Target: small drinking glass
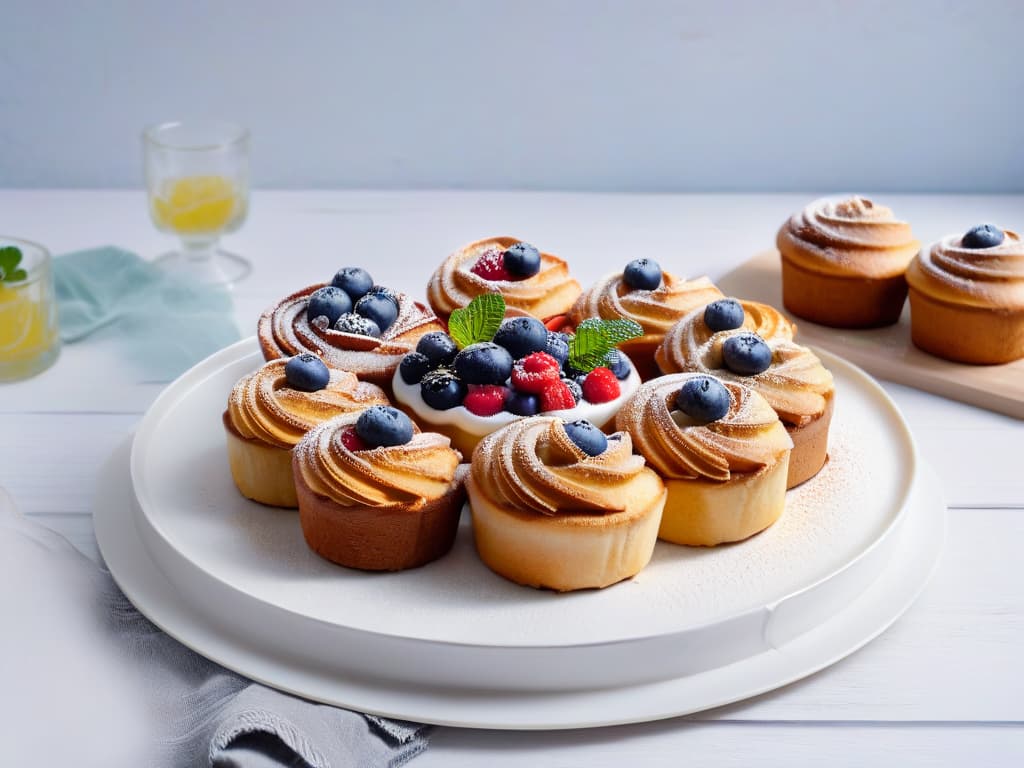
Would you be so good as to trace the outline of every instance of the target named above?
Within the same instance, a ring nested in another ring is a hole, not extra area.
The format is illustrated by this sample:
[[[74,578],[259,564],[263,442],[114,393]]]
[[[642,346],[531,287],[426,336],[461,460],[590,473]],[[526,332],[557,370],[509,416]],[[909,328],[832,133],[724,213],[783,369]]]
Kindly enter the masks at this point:
[[[0,381],[11,381],[32,376],[43,371],[56,361],[60,348],[50,251],[39,244],[11,237],[0,236]]]
[[[251,270],[251,263],[241,256],[221,250],[218,246],[221,235],[237,230],[245,219],[248,209],[249,185],[249,132],[243,127],[229,122],[213,121],[167,122],[146,129],[143,134],[145,176],[151,217],[158,230],[179,236],[182,249],[160,256],[155,262],[165,269],[186,272],[189,277],[203,282],[231,285],[245,278]]]

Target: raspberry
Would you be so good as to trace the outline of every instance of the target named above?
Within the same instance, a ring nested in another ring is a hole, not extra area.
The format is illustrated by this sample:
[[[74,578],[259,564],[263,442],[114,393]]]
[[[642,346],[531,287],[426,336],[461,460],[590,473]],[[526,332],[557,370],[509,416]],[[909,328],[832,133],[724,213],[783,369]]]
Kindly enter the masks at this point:
[[[510,281],[515,278],[505,269],[503,252],[497,249],[488,249],[479,257],[469,271],[489,281]]]
[[[510,377],[513,385],[518,391],[534,394],[540,394],[545,387],[551,382],[559,380],[561,366],[553,356],[544,352],[534,352],[519,360],[514,366]]]
[[[540,410],[544,412],[556,410],[565,410],[574,408],[577,402],[568,388],[560,379],[552,382],[548,383],[540,393]]]
[[[341,433],[341,442],[349,451],[360,451],[368,448],[367,444],[360,437],[353,426],[348,426],[343,429]]]
[[[619,381],[611,370],[606,367],[596,367],[585,378],[582,385],[584,398],[591,403],[602,403],[611,401],[620,396],[621,392]]]
[[[463,401],[463,405],[472,413],[479,416],[492,416],[502,411],[509,393],[506,387],[499,385],[471,385],[468,392]]]

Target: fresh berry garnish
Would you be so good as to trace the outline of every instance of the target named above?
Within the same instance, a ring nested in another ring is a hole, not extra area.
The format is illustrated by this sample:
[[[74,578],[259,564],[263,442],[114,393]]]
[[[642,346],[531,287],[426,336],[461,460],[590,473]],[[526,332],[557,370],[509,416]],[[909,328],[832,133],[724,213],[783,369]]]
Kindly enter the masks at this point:
[[[570,392],[574,399],[576,405],[583,400],[583,391],[581,383],[576,380],[565,378],[561,378],[562,382]]]
[[[333,326],[334,330],[347,333],[377,338],[382,334],[379,326],[371,319],[355,313],[348,313],[340,316],[337,321]]]
[[[535,352],[516,362],[511,373],[511,384],[519,391],[538,395],[549,383],[559,380],[561,367],[556,359],[544,352]]]
[[[374,284],[371,276],[366,270],[356,267],[346,267],[338,271],[332,280],[332,285],[346,292],[353,303],[370,291]]]
[[[332,326],[342,315],[352,310],[352,301],[346,292],[334,286],[325,286],[313,292],[308,299],[307,310],[307,318],[311,321],[321,316],[326,317],[328,327]]]
[[[768,369],[772,361],[772,354],[771,350],[765,341],[754,332],[743,332],[726,339],[722,347],[723,360],[727,368],[734,373],[745,376],[749,376],[759,374]]]
[[[500,385],[471,385],[463,401],[465,408],[475,415],[482,416],[491,416],[501,412],[504,408],[509,392],[508,388]]]
[[[961,241],[962,248],[977,249],[994,247],[1000,245],[1003,241],[1005,236],[1003,231],[994,225],[990,224],[983,224],[971,228],[963,237]]]
[[[544,350],[546,352],[558,361],[560,366],[565,365],[569,353],[568,340],[568,335],[561,332],[553,332],[549,331],[546,340]]]
[[[442,331],[435,331],[426,334],[420,338],[417,344],[416,351],[427,358],[432,368],[450,365],[459,351],[454,340],[447,334]]]
[[[611,370],[605,367],[597,367],[587,375],[582,385],[583,397],[591,403],[602,403],[609,402],[619,397],[621,393],[619,381]]]
[[[340,432],[340,438],[343,445],[350,451],[358,451],[370,448],[360,437],[353,426],[347,426]]]
[[[717,332],[736,329],[742,326],[744,321],[744,311],[741,304],[733,298],[726,298],[709,303],[705,308],[703,316],[704,322],[712,332]]]
[[[420,381],[420,392],[425,403],[430,407],[436,410],[447,410],[462,404],[467,391],[466,385],[448,369],[439,369],[428,373]]]
[[[507,349],[492,342],[480,342],[469,346],[460,351],[456,357],[453,365],[455,372],[461,380],[468,384],[503,384],[512,372],[513,360]]]
[[[486,280],[493,281],[509,281],[514,279],[505,267],[503,253],[495,248],[485,250],[471,268],[470,271]]]
[[[394,291],[386,286],[374,284],[369,290],[366,295],[372,295],[384,297],[395,304],[396,308],[399,307],[400,301],[398,294]]]
[[[656,290],[662,282],[662,271],[658,263],[650,259],[642,258],[629,262],[624,269],[623,278],[627,286],[635,290]]]
[[[607,448],[607,437],[593,424],[589,420],[582,419],[564,423],[564,430],[571,441],[586,454],[591,457],[601,455]]]
[[[605,359],[605,367],[609,368],[619,381],[628,379],[632,371],[632,366],[629,360],[623,353],[618,350],[612,350],[607,355]]]
[[[330,381],[330,373],[327,367],[319,357],[312,353],[306,352],[293,357],[286,363],[284,371],[287,383],[291,388],[308,392],[314,392],[324,389]]]
[[[399,366],[399,372],[402,379],[406,384],[411,385],[419,383],[425,374],[433,369],[428,358],[424,355],[418,352],[410,352],[404,356]]]
[[[540,320],[530,317],[515,317],[503,321],[493,338],[494,343],[506,348],[514,359],[523,358],[531,353],[544,350],[547,341],[548,331]]]
[[[676,395],[676,407],[697,424],[706,424],[720,419],[726,415],[731,403],[731,397],[727,388],[717,379],[707,376],[699,376],[687,380]]]
[[[369,293],[357,301],[354,307],[354,312],[374,322],[382,332],[388,329],[398,317],[398,305],[386,295]]]
[[[391,406],[375,405],[363,411],[359,416],[355,424],[355,432],[368,446],[375,447],[405,445],[413,438],[413,424],[405,413]]]
[[[529,416],[536,415],[540,410],[540,404],[538,396],[524,392],[512,390],[505,401],[505,409],[509,412],[521,416]]]
[[[506,271],[516,279],[524,279],[534,276],[540,271],[541,261],[539,250],[534,246],[524,242],[517,242],[503,252],[503,260]]]
[[[539,394],[540,409],[545,412],[550,411],[571,409],[575,407],[577,402],[568,386],[561,380],[549,382]]]

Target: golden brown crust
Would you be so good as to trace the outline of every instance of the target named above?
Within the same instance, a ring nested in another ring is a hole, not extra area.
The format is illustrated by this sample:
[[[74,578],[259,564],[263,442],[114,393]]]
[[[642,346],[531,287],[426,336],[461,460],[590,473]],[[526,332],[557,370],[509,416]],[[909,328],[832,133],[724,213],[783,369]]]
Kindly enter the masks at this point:
[[[580,294],[580,284],[570,276],[567,262],[552,254],[541,251],[541,268],[538,274],[524,280],[512,281],[489,281],[469,271],[480,256],[492,248],[502,251],[521,240],[506,236],[481,239],[460,248],[448,256],[430,278],[427,288],[428,302],[438,316],[446,320],[455,309],[465,307],[477,296],[489,293],[500,293],[506,302],[506,316],[527,315],[543,320],[566,312]]]
[[[910,292],[912,341],[919,349],[950,361],[972,364],[1003,364],[1024,358],[1024,310],[988,309],[939,301],[912,288]]]

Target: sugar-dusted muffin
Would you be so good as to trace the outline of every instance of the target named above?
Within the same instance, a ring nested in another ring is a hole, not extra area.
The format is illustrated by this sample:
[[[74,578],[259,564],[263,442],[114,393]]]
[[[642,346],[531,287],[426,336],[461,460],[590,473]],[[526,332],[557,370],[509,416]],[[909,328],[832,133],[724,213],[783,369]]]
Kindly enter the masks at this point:
[[[517,583],[561,591],[605,587],[636,575],[649,561],[655,545],[666,494],[663,482],[632,450],[630,435],[618,432],[608,437],[587,421],[566,422],[559,418],[533,417],[515,422],[485,437],[474,452],[467,484],[476,546],[482,561],[497,573]]]
[[[793,487],[815,475],[826,462],[829,429],[834,405],[834,384],[832,375],[811,350],[794,342],[795,327],[779,311],[768,305],[755,302],[722,299],[690,313],[670,329],[656,354],[659,368],[666,373],[691,372],[706,373],[750,387],[763,396],[776,412],[789,433],[794,445],[789,461],[787,487]]]
[[[449,435],[454,446],[468,456],[482,437],[515,420],[539,414],[569,419],[589,419],[601,429],[611,424],[618,409],[640,384],[640,379],[629,359],[618,352],[615,345],[642,333],[640,327],[629,321],[590,320],[580,326],[574,335],[550,331],[537,318],[521,316],[504,319],[504,303],[500,294],[486,294],[477,297],[465,308],[457,310],[449,320],[449,333],[426,334],[398,368],[391,384],[395,399],[421,426]]]
[[[847,328],[875,327],[894,324],[899,318],[907,293],[905,274],[908,264],[920,247],[908,224],[895,218],[891,210],[864,197],[854,196],[843,199],[824,198],[814,201],[789,219],[778,231],[776,243],[781,255],[783,300],[784,306],[799,317],[827,326]]]
[[[707,546],[743,540],[767,528],[779,518],[784,508],[791,440],[774,410],[760,394],[745,386],[696,372],[663,376],[644,384],[617,415],[616,426],[631,435],[635,448],[664,480],[668,494],[658,538],[677,544]]]
[[[641,377],[645,381],[658,375],[654,353],[669,328],[691,310],[724,295],[706,276],[687,280],[662,271],[661,267],[651,259],[638,259],[627,264],[623,272],[607,274],[582,294],[569,312],[570,321],[575,325],[594,317],[606,319],[626,318],[636,322],[643,328],[643,334],[620,345],[620,350],[632,360]]]
[[[1024,357],[1024,242],[1016,232],[1001,229],[993,225],[979,225],[965,234],[948,236],[923,249],[910,265],[907,274],[910,292],[912,339],[915,345],[927,352],[954,361],[977,364],[1007,363]]]
[[[566,313],[581,292],[580,284],[570,276],[567,263],[555,255],[540,251],[534,246],[512,237],[501,236],[482,239],[461,247],[448,256],[430,278],[427,288],[428,302],[437,315],[446,320],[454,310],[465,307],[477,296],[497,292],[504,296],[507,316],[530,316],[543,320]]]
[[[329,284],[318,284],[301,289],[265,310],[258,321],[258,339],[266,360],[309,352],[319,355],[328,367],[352,372],[360,379],[388,388],[394,372],[404,355],[415,348],[417,341],[428,332],[445,330],[432,310],[408,296],[374,284],[371,276],[362,268],[342,268]]]
[[[292,449],[308,431],[318,424],[335,416],[364,409],[375,404],[388,404],[387,396],[379,386],[358,381],[352,373],[329,369],[314,354],[306,353],[293,358],[270,361],[235,384],[222,419],[226,434],[229,463],[234,482],[244,496],[267,505],[294,508],[297,503],[291,468]]]
[[[375,406],[361,412],[339,416],[312,429],[295,448],[292,461],[302,532],[309,547],[326,559],[343,566],[370,571],[396,571],[421,566],[446,554],[453,544],[465,498],[460,453],[451,448],[447,438],[436,433],[420,432],[404,413],[388,406]]]

